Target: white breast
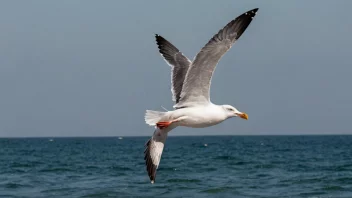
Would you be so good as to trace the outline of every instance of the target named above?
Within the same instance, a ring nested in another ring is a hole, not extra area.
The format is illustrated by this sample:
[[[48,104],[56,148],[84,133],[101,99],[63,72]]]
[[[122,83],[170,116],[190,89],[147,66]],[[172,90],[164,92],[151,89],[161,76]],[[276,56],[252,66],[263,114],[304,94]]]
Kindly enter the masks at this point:
[[[183,117],[185,118],[183,119],[176,124],[179,126],[184,126],[196,128],[200,128],[207,127],[218,124],[225,120],[227,117],[222,107],[217,105],[211,104],[210,104],[206,106],[195,106],[197,107],[184,108],[173,111],[172,116],[172,117],[176,118]]]

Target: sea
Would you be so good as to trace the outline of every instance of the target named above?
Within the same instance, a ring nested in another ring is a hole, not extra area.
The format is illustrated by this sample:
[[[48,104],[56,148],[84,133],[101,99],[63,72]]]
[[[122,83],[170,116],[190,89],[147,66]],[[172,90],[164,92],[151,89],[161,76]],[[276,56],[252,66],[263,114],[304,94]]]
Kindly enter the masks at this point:
[[[273,198],[337,198],[341,197],[352,198],[352,136],[342,135],[328,135],[326,136],[173,136],[168,137],[154,185],[150,183],[145,167],[144,156],[144,145],[150,137],[110,137],[68,138],[0,138],[0,198],[79,198],[132,197],[167,197],[190,197]]]

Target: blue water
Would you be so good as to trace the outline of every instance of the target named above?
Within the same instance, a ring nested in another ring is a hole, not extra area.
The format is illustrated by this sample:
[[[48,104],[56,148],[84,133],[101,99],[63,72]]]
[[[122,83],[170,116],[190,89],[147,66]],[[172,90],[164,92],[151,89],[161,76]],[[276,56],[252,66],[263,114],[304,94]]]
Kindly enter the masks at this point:
[[[160,166],[158,170],[155,184],[150,184],[144,165],[144,144],[149,137],[127,137],[120,140],[116,137],[102,138],[53,138],[53,142],[46,138],[0,139],[0,197],[71,197],[201,197],[308,197],[312,198],[337,197],[352,197],[352,136],[209,136],[205,137],[170,137],[167,141]]]

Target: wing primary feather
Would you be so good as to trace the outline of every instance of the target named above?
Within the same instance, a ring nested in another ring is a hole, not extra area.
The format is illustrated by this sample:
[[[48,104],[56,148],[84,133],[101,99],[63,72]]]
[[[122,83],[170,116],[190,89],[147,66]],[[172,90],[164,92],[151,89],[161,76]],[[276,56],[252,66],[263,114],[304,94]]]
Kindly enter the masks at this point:
[[[217,65],[222,56],[224,55],[241,36],[247,28],[253,19],[257,12],[259,8],[255,8],[244,13],[237,17],[231,21],[208,41],[206,45],[199,52],[190,66],[185,77],[179,102],[174,106],[177,108],[185,107],[194,105],[205,104],[210,102],[210,89],[211,79]]]
[[[159,51],[162,56],[165,60],[171,67],[171,78],[172,90],[171,88],[173,102],[174,100],[177,105],[179,101],[185,76],[191,63],[191,61],[185,56],[172,44],[160,35],[156,34],[155,36]]]
[[[166,139],[167,137],[168,130],[161,130],[157,128],[154,133],[152,137],[146,142],[145,147],[144,154],[144,158],[148,175],[151,182],[152,183],[156,182],[155,181],[157,169],[160,163],[161,157]]]

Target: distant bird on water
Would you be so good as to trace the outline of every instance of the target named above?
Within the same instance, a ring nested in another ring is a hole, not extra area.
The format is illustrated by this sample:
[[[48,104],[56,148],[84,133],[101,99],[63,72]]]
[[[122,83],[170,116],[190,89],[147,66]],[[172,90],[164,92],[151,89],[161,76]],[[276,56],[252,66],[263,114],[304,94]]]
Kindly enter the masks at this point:
[[[212,76],[218,62],[221,58],[241,36],[256,15],[258,8],[257,8],[244,13],[231,21],[215,35],[208,42],[195,57],[192,62],[178,50],[175,46],[159,35],[156,35],[156,41],[158,45],[159,51],[167,63],[171,66],[172,70],[171,80],[172,86],[172,96],[175,103],[173,111],[162,112],[147,110],[145,116],[145,122],[151,126],[155,126],[155,131],[153,135],[145,145],[145,157],[146,167],[151,183],[155,183],[156,172],[159,165],[164,146],[167,136],[170,131],[178,126],[183,126],[195,128],[200,128],[207,127],[218,124],[231,117],[239,117],[247,120],[249,115],[238,110],[234,107],[229,105],[219,105],[213,104],[210,100],[210,86]]]

